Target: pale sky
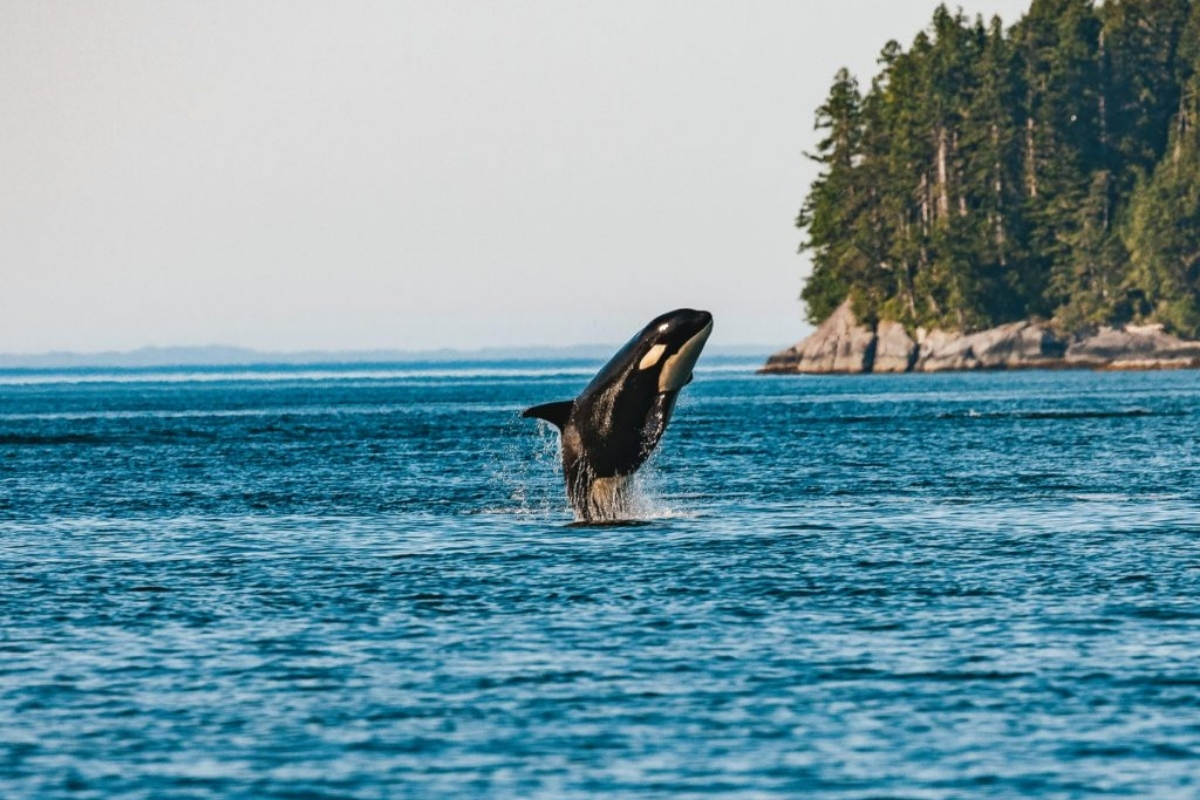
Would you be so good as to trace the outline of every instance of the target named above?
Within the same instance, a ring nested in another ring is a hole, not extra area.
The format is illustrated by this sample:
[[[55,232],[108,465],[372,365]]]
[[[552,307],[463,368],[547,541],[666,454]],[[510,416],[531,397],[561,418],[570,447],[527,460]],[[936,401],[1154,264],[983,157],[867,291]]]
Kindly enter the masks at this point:
[[[787,346],[808,331],[797,297],[806,268],[792,223],[815,170],[800,154],[814,147],[813,116],[839,67],[848,66],[867,87],[887,39],[907,45],[932,19],[934,0],[569,1],[217,2],[0,0],[0,353],[124,350],[145,346],[225,344],[273,350],[521,346],[623,341],[656,314],[683,305],[711,310],[717,319],[712,343]],[[964,11],[1016,21],[1029,0],[962,2]]]

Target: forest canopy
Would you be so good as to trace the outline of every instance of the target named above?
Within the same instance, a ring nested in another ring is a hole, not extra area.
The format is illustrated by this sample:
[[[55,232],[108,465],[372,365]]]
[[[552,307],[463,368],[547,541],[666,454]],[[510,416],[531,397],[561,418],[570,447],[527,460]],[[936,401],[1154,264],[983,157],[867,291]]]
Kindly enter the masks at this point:
[[[907,50],[890,41],[879,55],[880,72],[865,90],[847,70],[840,70],[815,118],[822,137],[810,157],[822,166],[796,219],[814,267],[801,292],[811,322],[820,322],[849,296],[860,320],[897,320],[908,326],[976,331],[1020,319],[1047,319],[1069,332],[1128,323],[1161,323],[1173,333],[1200,339],[1200,2],[1170,0],[1035,0],[1026,15],[1007,30],[998,17],[987,23],[941,7]]]

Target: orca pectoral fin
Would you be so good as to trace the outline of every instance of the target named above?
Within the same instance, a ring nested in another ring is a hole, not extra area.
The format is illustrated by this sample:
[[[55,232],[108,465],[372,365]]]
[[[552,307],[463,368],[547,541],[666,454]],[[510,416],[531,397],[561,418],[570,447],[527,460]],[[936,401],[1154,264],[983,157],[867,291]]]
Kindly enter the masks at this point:
[[[574,400],[553,402],[539,405],[529,408],[522,412],[522,418],[534,418],[546,420],[562,430],[565,426],[574,408]]]

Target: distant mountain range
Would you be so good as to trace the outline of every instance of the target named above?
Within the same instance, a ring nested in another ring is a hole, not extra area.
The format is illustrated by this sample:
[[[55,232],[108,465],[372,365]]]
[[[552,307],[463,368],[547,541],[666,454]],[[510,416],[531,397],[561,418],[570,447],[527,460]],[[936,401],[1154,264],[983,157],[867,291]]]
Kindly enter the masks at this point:
[[[472,350],[439,349],[433,350],[381,350],[272,352],[222,345],[183,347],[147,347],[129,351],[112,351],[95,353],[53,352],[38,354],[0,354],[0,369],[141,368],[174,367],[219,367],[249,365],[282,365],[418,363],[465,361],[558,360],[570,359],[603,361],[614,353],[620,345],[583,344],[566,347],[489,347]],[[765,358],[774,348],[768,345],[727,345],[707,348],[706,355],[720,357]]]

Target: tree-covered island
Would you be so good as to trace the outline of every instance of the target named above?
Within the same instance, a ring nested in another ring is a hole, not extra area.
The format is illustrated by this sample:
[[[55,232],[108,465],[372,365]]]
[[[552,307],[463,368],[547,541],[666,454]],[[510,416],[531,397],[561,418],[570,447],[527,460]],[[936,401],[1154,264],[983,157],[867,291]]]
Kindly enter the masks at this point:
[[[822,136],[812,157],[821,167],[796,220],[813,265],[800,297],[825,343],[810,350],[840,351],[851,360],[800,371],[871,371],[874,357],[913,346],[894,366],[921,367],[929,347],[958,347],[975,333],[975,350],[1037,350],[1031,362],[958,352],[962,367],[1064,365],[1067,350],[1086,351],[1089,337],[1120,350],[1116,337],[1153,339],[1179,357],[1157,361],[1200,364],[1200,347],[1181,341],[1200,339],[1200,2],[1177,0],[1036,0],[1012,28],[941,7],[907,50],[893,40],[881,50],[879,73],[865,89],[846,69],[839,71],[815,121]],[[778,371],[794,371],[786,356],[803,361],[803,343],[771,359]],[[1150,352],[1140,339],[1129,345],[1143,354]],[[1095,358],[1080,365],[1104,365]]]

